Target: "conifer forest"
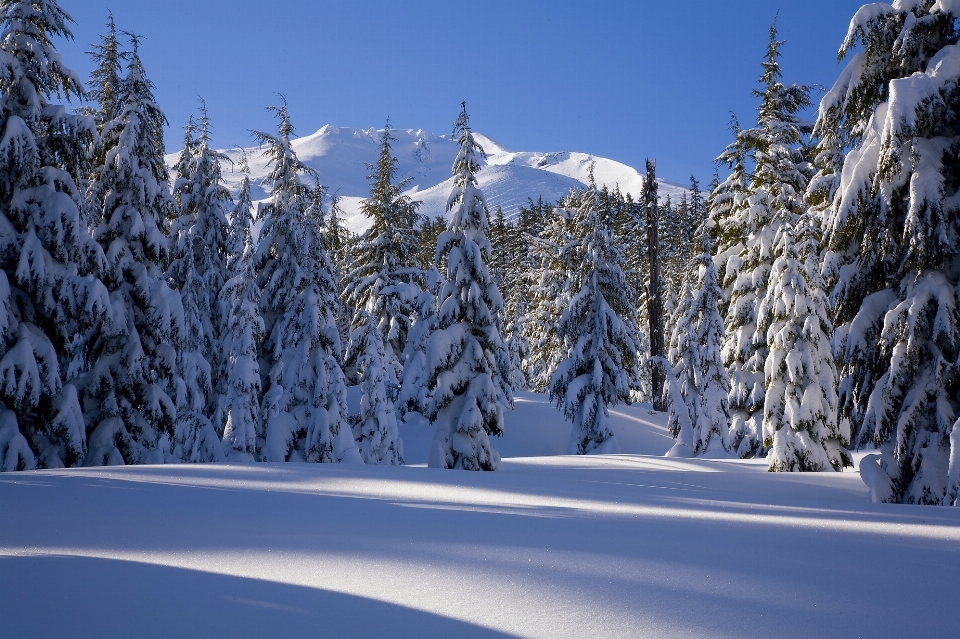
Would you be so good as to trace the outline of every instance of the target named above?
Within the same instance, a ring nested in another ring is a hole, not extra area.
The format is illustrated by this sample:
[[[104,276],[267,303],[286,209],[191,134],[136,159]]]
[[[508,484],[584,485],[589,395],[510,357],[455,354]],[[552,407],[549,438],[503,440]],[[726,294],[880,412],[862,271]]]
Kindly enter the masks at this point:
[[[640,600],[667,577],[632,582],[624,571],[642,558],[620,547],[665,544],[675,534],[688,550],[676,551],[726,579],[724,569],[781,573],[810,587],[856,552],[830,547],[838,538],[874,548],[863,555],[883,564],[887,535],[914,535],[931,556],[898,558],[934,588],[960,576],[960,1],[900,0],[866,5],[852,15],[832,87],[788,83],[790,64],[774,21],[757,55],[754,114],[731,117],[726,148],[717,149],[716,174],[695,177],[666,195],[653,157],[639,171],[639,193],[605,182],[591,163],[586,180],[555,201],[530,191],[513,210],[484,196],[483,172],[491,170],[467,104],[452,96],[447,140],[455,152],[442,207],[418,198],[413,178],[399,169],[396,131],[388,120],[376,133],[379,154],[365,168],[370,193],[359,204],[361,231],[346,224],[344,199],[297,153],[297,115],[282,93],[266,106],[276,126],[250,135],[253,156],[215,139],[215,116],[201,99],[189,122],[168,122],[140,54],[153,45],[106,15],[100,41],[88,44],[94,70],[86,79],[60,55],[57,43],[72,38],[68,0],[0,0],[0,582],[45,573],[45,565],[13,569],[58,525],[42,518],[85,505],[92,521],[108,506],[72,484],[61,507],[19,495],[16,481],[135,482],[156,492],[158,503],[130,501],[133,521],[176,502],[184,546],[224,543],[242,555],[245,520],[214,517],[181,485],[219,487],[232,512],[262,513],[264,522],[305,516],[256,578],[404,607],[417,636],[643,636],[646,628],[604,580],[613,573]],[[207,570],[190,555],[167,551],[159,531],[94,552],[80,541],[49,543],[85,561],[139,562],[151,570]],[[404,561],[444,575],[441,563],[469,563],[456,544],[480,544],[485,530],[515,544],[490,555],[503,563],[457,595],[442,593],[460,582],[450,576],[414,586],[402,577]],[[891,576],[849,569],[873,585],[836,586],[837,627],[801,625],[807,636],[853,636],[849,613],[868,603],[881,621]],[[335,579],[298,567],[295,530],[310,534],[359,512],[356,528],[342,522]],[[513,562],[578,562],[561,554],[612,548],[551,581],[512,580]],[[957,623],[904,613],[870,636],[948,636]],[[412,546],[447,526],[450,545],[424,546],[422,560],[368,537],[377,519]],[[722,615],[701,636],[770,636],[792,614],[773,602],[773,617],[747,631]],[[336,636],[397,636],[394,610],[329,627]],[[684,503],[635,496],[649,478],[679,492],[714,476],[720,496],[675,493]],[[784,530],[821,563],[795,567],[784,543],[779,555],[755,549]],[[666,526],[656,541],[626,523],[676,511],[697,533]],[[731,552],[743,561],[694,558],[710,537],[739,536]],[[308,594],[272,592],[288,606],[368,610],[355,601],[306,604]],[[575,578],[596,579],[587,618],[575,616]],[[374,586],[356,576],[368,568],[352,552],[378,544]],[[560,529],[509,528],[505,520],[553,517]],[[560,583],[528,621],[519,601]],[[418,475],[367,466],[499,471]],[[252,579],[242,558],[209,572]],[[485,601],[485,613],[444,603],[445,596]],[[164,131],[183,129],[182,149],[165,149]],[[514,601],[495,615],[487,587]],[[19,600],[0,587],[0,619]],[[283,636],[278,620],[250,627]],[[659,636],[682,636],[681,626],[661,625]],[[10,636],[72,636],[23,630]]]

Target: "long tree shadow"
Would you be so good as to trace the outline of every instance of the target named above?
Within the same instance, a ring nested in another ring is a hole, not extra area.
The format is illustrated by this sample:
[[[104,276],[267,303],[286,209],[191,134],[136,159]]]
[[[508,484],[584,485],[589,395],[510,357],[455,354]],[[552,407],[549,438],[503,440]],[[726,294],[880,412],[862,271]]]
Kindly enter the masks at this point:
[[[42,637],[150,638],[155,637],[458,637],[492,639],[514,636],[424,611],[334,591],[128,561],[66,556],[0,557],[0,617],[3,621],[3,636],[23,638]]]

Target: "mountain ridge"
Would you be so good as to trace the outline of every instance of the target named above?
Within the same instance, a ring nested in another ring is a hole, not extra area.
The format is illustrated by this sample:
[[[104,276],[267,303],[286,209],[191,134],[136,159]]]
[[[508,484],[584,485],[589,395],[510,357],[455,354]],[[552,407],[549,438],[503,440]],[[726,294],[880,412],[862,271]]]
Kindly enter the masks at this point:
[[[640,195],[644,178],[635,168],[616,161],[586,153],[568,151],[542,152],[512,151],[482,133],[473,133],[487,154],[485,165],[476,176],[492,213],[500,205],[508,219],[512,219],[529,198],[554,202],[571,190],[588,184],[588,169],[592,163],[597,184],[620,189],[636,198]],[[384,129],[340,127],[328,124],[311,134],[294,139],[291,143],[301,162],[317,171],[322,184],[339,197],[345,224],[352,232],[363,232],[370,224],[360,211],[360,203],[369,194],[368,165],[376,162]],[[422,203],[420,212],[429,217],[443,216],[452,184],[451,167],[458,151],[457,142],[450,135],[437,135],[421,129],[389,129],[393,138],[392,151],[398,162],[398,179],[411,179],[406,193]],[[261,148],[251,147],[220,150],[237,166],[242,153],[247,155],[254,201],[262,201],[269,197],[266,189],[267,163]],[[227,162],[223,171],[224,183],[233,194],[237,193],[242,174]],[[658,179],[660,198],[677,198],[688,189]],[[179,151],[166,155],[167,164],[172,167],[179,155]]]

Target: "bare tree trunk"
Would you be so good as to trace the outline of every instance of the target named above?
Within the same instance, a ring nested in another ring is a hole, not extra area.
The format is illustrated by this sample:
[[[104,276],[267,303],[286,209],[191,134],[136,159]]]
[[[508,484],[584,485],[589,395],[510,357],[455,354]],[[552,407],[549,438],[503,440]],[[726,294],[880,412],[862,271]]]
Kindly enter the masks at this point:
[[[644,189],[646,216],[648,260],[649,266],[649,283],[647,292],[649,321],[650,355],[654,360],[652,371],[652,403],[654,411],[666,411],[666,403],[663,391],[665,376],[664,368],[662,363],[665,353],[661,270],[660,265],[658,228],[659,222],[657,187],[655,172],[655,162],[647,159]]]

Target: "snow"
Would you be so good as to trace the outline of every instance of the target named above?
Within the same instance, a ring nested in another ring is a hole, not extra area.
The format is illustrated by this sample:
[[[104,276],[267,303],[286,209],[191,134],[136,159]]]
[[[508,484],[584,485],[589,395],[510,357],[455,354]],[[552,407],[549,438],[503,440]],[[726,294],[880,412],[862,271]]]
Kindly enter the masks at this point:
[[[661,457],[671,445],[663,414],[638,405],[611,409],[610,423],[626,455],[561,457],[571,427],[541,394],[518,393],[515,410],[506,414],[505,436],[496,442],[504,457],[502,472],[474,473],[424,468],[327,464],[213,464],[32,471],[0,475],[0,617],[9,636],[38,637],[68,628],[70,636],[127,637],[133,627],[138,637],[287,636],[628,637],[809,637],[886,636],[948,636],[955,628],[952,601],[960,559],[960,510],[870,503],[857,470],[840,473],[767,473],[765,460],[693,460]],[[408,460],[423,464],[432,434],[421,433],[424,423],[401,425]]]
[[[554,202],[574,187],[579,188],[588,183],[587,171],[593,162],[597,185],[619,186],[623,192],[639,198],[643,177],[633,168],[613,160],[576,152],[513,152],[478,132],[475,137],[487,154],[486,165],[477,175],[479,187],[485,195],[491,214],[500,205],[508,219],[514,219],[520,206],[541,195],[545,201]],[[352,232],[363,232],[370,224],[360,211],[360,201],[370,193],[369,170],[366,165],[376,163],[383,129],[362,129],[325,125],[313,134],[292,140],[292,147],[304,164],[318,172],[322,184],[340,196],[346,225]],[[458,152],[457,141],[448,134],[438,136],[420,129],[391,129],[391,134],[398,139],[391,147],[398,161],[398,179],[412,178],[407,194],[424,203],[419,212],[433,218],[445,215],[446,201],[453,187],[450,169]],[[251,195],[255,201],[266,201],[269,184],[265,183],[267,159],[260,148],[253,146],[245,149],[225,149],[221,151],[235,162],[233,171],[228,163],[224,164],[224,183],[236,197],[243,174],[239,170],[241,154],[248,154],[252,186]],[[687,189],[659,181],[659,194],[676,201]],[[179,151],[166,155],[166,163],[173,168],[179,155]]]

